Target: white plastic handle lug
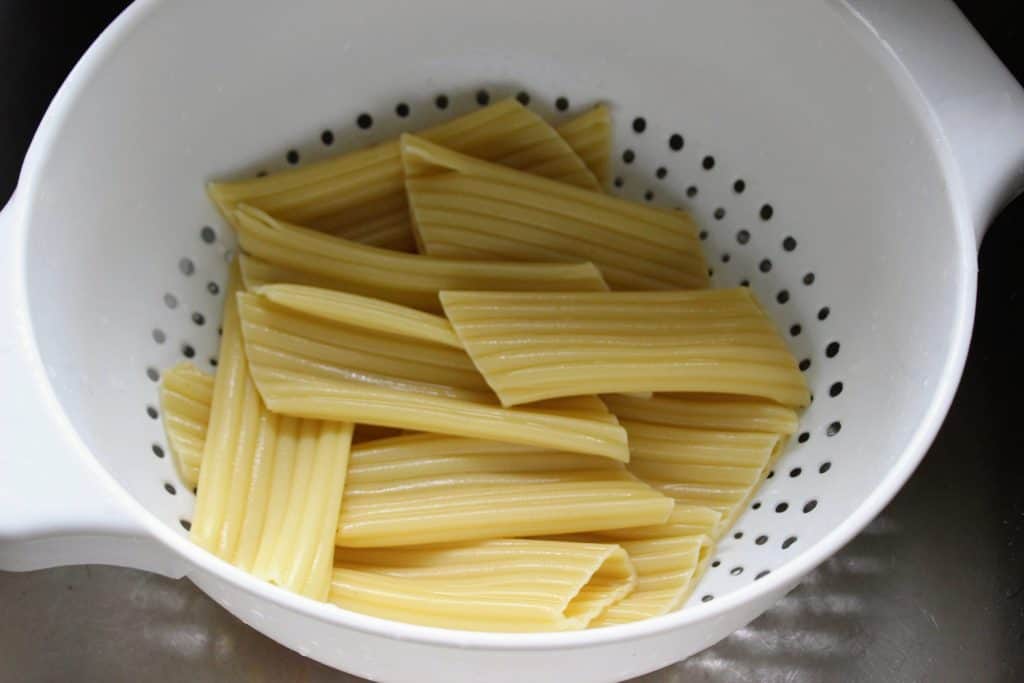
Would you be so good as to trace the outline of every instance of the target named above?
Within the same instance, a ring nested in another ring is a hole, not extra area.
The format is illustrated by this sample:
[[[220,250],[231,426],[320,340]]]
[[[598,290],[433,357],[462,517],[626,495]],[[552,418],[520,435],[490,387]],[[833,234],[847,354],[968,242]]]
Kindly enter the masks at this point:
[[[1024,189],[1024,90],[951,0],[846,0],[848,4],[904,66],[927,102],[951,151],[979,245],[986,229],[999,210]]]
[[[18,235],[21,209],[16,194],[0,213],[0,238],[5,247],[0,252],[0,436],[0,570],[25,571],[55,566],[94,563],[134,567],[178,578],[185,574],[185,563],[143,529],[124,496],[86,451],[53,396],[34,346],[26,303],[22,253],[24,242]]]

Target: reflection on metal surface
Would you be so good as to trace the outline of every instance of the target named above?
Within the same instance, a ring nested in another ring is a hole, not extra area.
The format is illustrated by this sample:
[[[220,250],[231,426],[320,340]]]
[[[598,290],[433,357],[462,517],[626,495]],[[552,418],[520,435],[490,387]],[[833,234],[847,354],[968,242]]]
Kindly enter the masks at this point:
[[[846,554],[830,560],[809,576],[805,583],[781,600],[772,610],[713,647],[671,668],[637,679],[646,683],[661,683],[708,680],[797,681],[844,680],[886,680],[852,675],[858,668],[857,661],[874,638],[867,626],[872,620],[872,595],[880,593],[886,578],[882,562],[854,554]]]
[[[960,551],[915,539],[913,526],[929,514],[925,509],[906,526],[887,512],[841,553],[824,564],[769,612],[713,647],[681,663],[635,680],[644,683],[689,683],[693,681],[748,680],[768,683],[803,681],[897,681],[933,679],[938,656],[951,648],[962,656],[943,660],[944,680],[961,680],[997,660],[1000,640],[996,622],[978,620],[978,610],[972,610],[972,633],[964,628],[960,616],[978,602],[979,589],[989,585],[959,581],[948,599],[939,599],[951,571],[963,567]],[[289,680],[354,683],[357,678],[327,669],[266,639],[224,611],[185,580],[176,581],[130,570],[105,567],[74,567],[24,574],[0,574],[0,600],[8,614],[0,624],[0,680],[121,680],[131,671],[188,671],[191,683],[226,680],[268,681]],[[39,657],[41,643],[55,656]]]

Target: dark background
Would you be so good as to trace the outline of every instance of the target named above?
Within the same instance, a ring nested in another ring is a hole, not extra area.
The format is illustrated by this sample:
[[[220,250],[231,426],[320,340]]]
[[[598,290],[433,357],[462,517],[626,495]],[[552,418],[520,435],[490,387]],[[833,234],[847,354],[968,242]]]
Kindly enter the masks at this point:
[[[1024,680],[1024,478],[1020,392],[1022,387],[1020,266],[1024,251],[1024,201],[1012,203],[992,225],[981,248],[977,320],[966,371],[950,415],[924,463],[898,497],[866,531],[774,609],[724,642],[678,666],[643,678],[647,681],[734,680],[809,681]],[[116,568],[74,567],[0,577],[0,681],[51,680],[135,680],[145,676],[170,680],[268,680],[341,681],[350,679],[291,653],[243,626],[187,583]],[[0,0],[0,201],[11,195],[29,141],[52,96],[81,54],[126,3],[99,0],[83,3]],[[1019,80],[1024,78],[1024,48],[1011,1],[962,2],[958,3]]]

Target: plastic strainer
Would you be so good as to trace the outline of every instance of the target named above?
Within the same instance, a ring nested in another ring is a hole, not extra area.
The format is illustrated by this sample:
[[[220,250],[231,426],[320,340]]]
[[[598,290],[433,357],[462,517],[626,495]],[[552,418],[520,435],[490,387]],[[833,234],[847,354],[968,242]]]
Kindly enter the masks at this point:
[[[187,577],[248,624],[307,656],[354,673],[381,680],[616,680],[662,667],[708,646],[761,613],[864,526],[890,499],[919,462],[951,401],[967,349],[974,305],[977,243],[992,213],[1019,187],[1024,156],[1024,94],[951,4],[921,0],[853,2],[721,0],[702,2],[472,2],[464,1],[343,3],[320,0],[289,2],[138,2],[108,29],[76,67],[47,113],[26,159],[16,194],[1,216],[0,283],[0,568],[19,570],[97,561]],[[790,448],[718,552],[687,610],[636,624],[576,633],[517,635],[469,633],[393,623],[306,600],[261,583],[190,544],[185,533],[194,498],[174,474],[156,406],[158,371],[185,356],[212,371],[231,236],[204,195],[205,180],[287,167],[393,136],[520,92],[540,112],[558,121],[599,100],[612,104],[616,123],[615,191],[638,200],[691,208],[706,231],[705,246],[718,287],[748,281],[784,331],[807,374],[815,397]]]

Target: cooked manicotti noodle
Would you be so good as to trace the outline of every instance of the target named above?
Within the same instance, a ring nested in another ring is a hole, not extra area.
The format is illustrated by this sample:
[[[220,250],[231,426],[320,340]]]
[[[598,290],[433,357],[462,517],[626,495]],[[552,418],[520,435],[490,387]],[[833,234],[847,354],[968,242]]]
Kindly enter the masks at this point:
[[[429,431],[599,455],[622,461],[629,460],[625,432],[597,397],[544,402],[513,409],[503,408],[463,350],[406,335],[387,334],[366,323],[372,313],[361,314],[354,297],[345,308],[332,309],[328,317],[297,311],[274,303],[262,295],[243,293],[238,298],[247,354],[258,390],[272,411],[301,417],[350,421],[416,431]]]
[[[557,127],[557,132],[569,145],[593,173],[602,187],[607,187],[611,173],[612,124],[609,108],[601,103],[583,114]]]
[[[236,226],[240,245],[248,255],[261,259],[259,264],[247,263],[249,268],[267,263],[282,269],[275,273],[253,274],[252,286],[258,281],[324,286],[432,312],[441,312],[438,294],[441,289],[468,289],[510,291],[601,291],[608,289],[598,269],[591,263],[530,263],[453,260],[375,248],[280,221],[257,209],[243,205],[236,210]],[[299,278],[288,277],[292,273],[299,273]]]
[[[627,290],[683,289],[707,287],[709,277],[694,223],[687,213],[649,207],[601,193],[581,189],[463,155],[411,135],[401,137],[413,225],[423,251],[432,256],[474,259],[534,261],[591,261],[601,270],[612,289]]]
[[[335,514],[340,508],[345,482],[353,425],[348,423],[300,419],[279,415],[271,466],[255,466],[250,484],[249,509],[234,562],[259,577],[297,593],[319,600],[327,599],[334,553],[334,539],[337,524]],[[266,472],[267,478],[261,481],[257,476],[258,472]],[[254,515],[254,523],[249,523],[248,515]]]
[[[524,539],[511,539],[419,548],[339,549],[329,599],[343,608],[415,624],[468,630],[514,632],[579,630],[586,627],[592,620],[631,592],[636,582],[636,573],[626,552],[617,544]]]
[[[199,476],[199,488],[191,529],[191,537],[195,542],[230,562],[234,557],[245,509],[244,500],[232,500],[232,494],[244,496],[248,492],[244,476],[235,476],[236,467],[245,475],[249,474],[257,439],[261,430],[260,418],[263,411],[259,395],[248,373],[240,331],[235,295],[239,287],[240,276],[236,268],[232,267],[226,292],[219,357],[218,373],[215,379],[207,430]]]
[[[163,373],[160,391],[162,412],[169,445],[183,482],[192,490],[197,486],[209,419],[215,378],[199,370],[190,361],[183,361]],[[401,430],[374,425],[356,424],[354,430],[351,443],[358,443],[401,435]],[[596,411],[598,404],[592,403]]]
[[[637,575],[636,587],[626,598],[609,606],[598,618],[591,622],[591,627],[602,627],[631,622],[665,614],[680,609],[704,573],[713,548],[710,538],[705,535],[693,535],[683,536],[667,535],[663,537],[642,540],[622,541],[621,545],[628,554],[636,569]]]
[[[686,212],[630,202],[604,192],[611,173],[611,114],[602,104],[554,128],[511,100],[397,140],[256,180],[211,184],[208,191],[237,233],[239,250],[226,290],[219,367],[214,378],[185,363],[164,371],[159,389],[169,448],[185,484],[197,491],[190,536],[201,546],[257,577],[299,594],[375,616],[431,626],[501,632],[561,631],[635,622],[681,608],[707,566],[715,544],[746,507],[798,425],[795,410],[809,403],[809,389],[782,337],[748,289],[712,291],[696,228]]]
[[[630,471],[660,491],[686,505],[709,507],[722,516],[711,535],[717,539],[731,526],[783,447],[784,437],[771,433],[726,431],[657,425],[629,420],[622,420],[629,435],[631,458],[628,466]]]
[[[219,368],[214,384],[190,538],[205,549],[253,574],[296,593],[320,600],[327,599],[333,561],[334,541],[347,468],[353,425],[280,416],[267,410],[250,377],[241,336],[235,295],[241,276],[233,266],[225,306]]]
[[[705,571],[714,547],[710,535],[720,522],[721,515],[710,508],[677,504],[664,524],[554,537],[558,540],[619,544],[628,553],[637,571],[637,586],[628,596],[612,605],[591,623],[591,627],[600,627],[635,621],[668,613],[681,607]]]
[[[604,399],[609,408],[620,418],[664,425],[700,429],[708,429],[763,432],[789,435],[797,431],[798,417],[795,410],[772,401],[743,396],[718,394],[659,394],[649,399],[644,399],[621,395],[607,395]]]
[[[282,219],[379,247],[412,251],[414,246],[409,220],[399,145],[392,141],[294,169],[250,180],[210,183],[208,193],[231,223],[235,220],[233,211],[241,202],[260,208]],[[512,98],[420,132],[423,137],[467,154],[587,189],[597,189],[599,185],[594,175],[551,126]]]
[[[270,285],[262,287],[256,292],[274,304],[299,312],[345,324],[357,319],[363,328],[400,336],[406,336],[462,350],[462,344],[447,319],[407,307],[380,300],[332,290],[298,285]]]
[[[654,525],[666,522],[674,502],[629,474],[621,464],[606,458],[498,442],[433,434],[416,434],[365,443],[353,449],[337,537],[338,546],[366,547],[439,543],[492,538],[545,535]]]
[[[719,392],[767,398],[790,406],[805,406],[810,396],[803,374],[773,324],[745,287],[732,289],[650,292],[554,293],[476,292],[442,292],[440,296],[446,315],[479,370],[505,406],[576,394],[646,391]]]
[[[206,435],[215,378],[200,371],[191,362],[183,361],[163,373],[160,388],[160,401],[168,444],[181,479],[189,489],[195,489],[199,476],[199,471]]]
[[[797,429],[797,414],[791,409],[770,401],[739,396],[708,394],[660,394],[647,400],[611,394],[603,398],[611,409],[621,418],[630,435],[633,471],[660,490],[688,504],[712,506],[722,518],[709,533],[717,538],[731,527],[782,452],[787,438]],[[671,467],[669,463],[680,454],[685,454],[684,467]]]

